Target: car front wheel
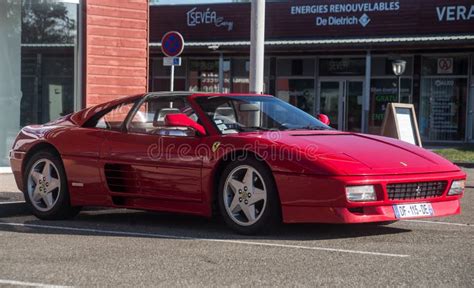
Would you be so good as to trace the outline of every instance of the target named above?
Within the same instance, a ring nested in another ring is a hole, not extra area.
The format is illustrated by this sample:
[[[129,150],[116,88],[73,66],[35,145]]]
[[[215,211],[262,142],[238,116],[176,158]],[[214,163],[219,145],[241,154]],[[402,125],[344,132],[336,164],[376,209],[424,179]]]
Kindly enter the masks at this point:
[[[25,186],[24,193],[25,199],[34,215],[41,219],[50,220],[71,218],[77,215],[80,211],[80,207],[71,207],[70,201],[64,168],[60,159],[55,155],[48,151],[43,151],[34,155],[28,162],[25,172],[24,178]]]
[[[270,171],[263,163],[250,157],[249,159],[233,162],[226,167],[220,182],[218,199],[220,212],[224,220],[231,228],[240,233],[245,234],[254,234],[264,232],[269,232],[277,227],[280,222],[280,203],[275,185]]]

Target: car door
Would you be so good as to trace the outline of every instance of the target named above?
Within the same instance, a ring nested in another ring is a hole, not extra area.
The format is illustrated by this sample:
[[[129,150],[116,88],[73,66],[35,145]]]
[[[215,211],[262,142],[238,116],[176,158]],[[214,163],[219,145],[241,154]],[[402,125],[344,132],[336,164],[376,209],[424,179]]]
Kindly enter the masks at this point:
[[[101,151],[101,157],[104,167],[104,173],[109,191],[113,195],[127,195],[127,197],[146,198],[152,198],[170,201],[202,201],[201,177],[202,167],[202,159],[197,152],[202,139],[197,133],[186,128],[172,127],[165,127],[163,120],[166,114],[177,113],[190,109],[183,98],[162,96],[148,98],[138,107],[132,111],[128,121],[123,130],[118,131],[108,130]]]

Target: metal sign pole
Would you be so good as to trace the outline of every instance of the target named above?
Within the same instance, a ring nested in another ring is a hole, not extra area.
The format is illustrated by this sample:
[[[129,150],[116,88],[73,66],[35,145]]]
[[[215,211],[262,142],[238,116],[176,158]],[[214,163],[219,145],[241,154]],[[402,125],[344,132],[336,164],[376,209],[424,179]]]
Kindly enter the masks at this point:
[[[170,85],[170,90],[171,92],[174,91],[174,79],[175,65],[171,65],[171,70]]]

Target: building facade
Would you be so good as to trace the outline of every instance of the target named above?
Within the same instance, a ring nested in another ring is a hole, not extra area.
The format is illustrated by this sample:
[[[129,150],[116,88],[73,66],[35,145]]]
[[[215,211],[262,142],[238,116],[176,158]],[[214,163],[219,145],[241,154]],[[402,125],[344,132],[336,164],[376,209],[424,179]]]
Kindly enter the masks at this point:
[[[401,102],[415,104],[423,142],[436,143],[463,142],[473,141],[474,84],[472,77],[474,70],[474,7],[472,1],[457,0],[453,1],[428,0],[370,1],[344,0],[339,1],[320,0],[316,1],[267,1],[266,7],[265,86],[266,92],[285,100],[314,115],[321,113],[328,114],[334,128],[343,130],[379,134],[387,104],[398,101],[398,79],[392,71],[392,61],[402,59],[407,63],[406,71],[401,77]],[[169,68],[164,67],[159,40],[166,31],[175,30],[183,33],[186,43],[182,66],[176,69],[175,88],[181,90],[236,92],[248,92],[249,73],[250,3],[228,3],[211,5],[163,5],[150,7],[150,71],[149,86],[152,91],[169,90]]]
[[[387,103],[398,100],[399,80],[392,72],[392,61],[403,59],[408,65],[400,80],[401,101],[415,105],[423,143],[457,143],[474,142],[474,4],[468,0],[389,0],[385,1],[363,0],[293,0],[289,1],[266,1],[265,91],[314,115],[322,113],[329,115],[333,127],[343,130],[379,134]],[[176,68],[175,90],[245,93],[249,88],[250,3],[238,3],[179,5],[149,5],[148,0],[0,0],[0,121],[0,166],[8,165],[8,152],[19,129],[28,124],[44,123],[82,108],[122,96],[150,91],[167,91],[170,86],[170,68],[163,65],[160,41],[164,33],[173,30],[181,32],[186,42],[181,66]]]

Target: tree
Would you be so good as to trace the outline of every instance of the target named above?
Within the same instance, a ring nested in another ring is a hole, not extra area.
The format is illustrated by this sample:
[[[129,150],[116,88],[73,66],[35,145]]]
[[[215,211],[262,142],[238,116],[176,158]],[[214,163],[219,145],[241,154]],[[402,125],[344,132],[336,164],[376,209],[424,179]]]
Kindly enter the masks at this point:
[[[74,43],[74,39],[76,35],[76,20],[69,17],[68,12],[68,8],[64,3],[56,2],[29,0],[22,0],[22,43]]]

